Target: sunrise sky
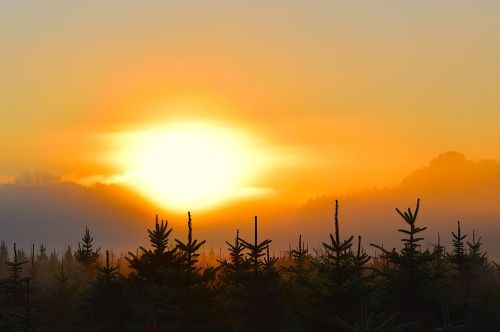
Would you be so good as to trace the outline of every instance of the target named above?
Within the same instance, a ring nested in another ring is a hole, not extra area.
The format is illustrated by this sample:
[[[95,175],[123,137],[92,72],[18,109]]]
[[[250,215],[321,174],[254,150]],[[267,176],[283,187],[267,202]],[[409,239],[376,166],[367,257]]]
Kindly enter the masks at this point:
[[[172,202],[181,208],[208,209],[245,197],[271,197],[295,204],[319,195],[395,185],[404,177],[444,151],[457,150],[473,160],[500,159],[500,1],[267,1],[258,6],[252,1],[95,1],[81,2],[55,1],[3,1],[0,6],[0,182],[9,182],[23,173],[38,170],[59,175],[64,179],[87,185],[97,182],[127,184],[157,204]]]

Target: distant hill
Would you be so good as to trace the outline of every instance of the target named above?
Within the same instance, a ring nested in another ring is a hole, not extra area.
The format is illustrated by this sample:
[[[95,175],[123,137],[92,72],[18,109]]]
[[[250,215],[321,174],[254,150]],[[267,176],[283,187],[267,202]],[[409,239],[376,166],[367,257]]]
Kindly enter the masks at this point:
[[[426,165],[403,179],[400,184],[392,188],[366,190],[344,194],[340,193],[311,199],[298,209],[283,204],[278,197],[262,198],[238,202],[212,212],[193,212],[195,238],[208,239],[207,249],[225,247],[224,241],[232,238],[237,227],[244,238],[251,236],[253,215],[257,214],[261,221],[261,236],[273,238],[272,250],[282,251],[295,242],[299,233],[312,246],[320,245],[333,230],[333,208],[336,197],[340,202],[341,232],[345,235],[362,235],[365,247],[370,250],[368,242],[382,243],[387,247],[399,245],[398,240],[400,236],[396,230],[404,225],[394,208],[414,207],[417,198],[421,197],[421,211],[418,222],[423,226],[428,226],[425,236],[428,245],[435,242],[440,231],[443,244],[450,245],[450,232],[455,229],[457,220],[461,220],[464,230],[471,235],[473,227],[482,236],[486,247],[491,254],[500,258],[500,246],[496,243],[500,235],[500,163],[492,160],[473,162],[456,152],[447,152],[432,160]],[[15,241],[25,247],[43,242],[52,247],[61,248],[67,243],[75,246],[82,236],[85,226],[89,226],[97,245],[120,249],[131,249],[147,243],[147,228],[153,224],[155,212],[169,220],[174,229],[173,238],[185,237],[185,214],[176,214],[158,208],[126,187],[115,185],[98,185],[86,187],[77,184],[60,182],[58,178],[37,175],[21,177],[16,183],[0,185],[0,240]]]
[[[478,193],[487,194],[498,194],[500,189],[500,163],[494,160],[483,160],[476,163],[466,159],[464,155],[456,152],[447,152],[434,159],[425,167],[418,170],[404,179],[396,189],[402,192],[417,192],[437,194],[445,193],[451,195],[456,195],[460,196],[464,194]]]
[[[462,154],[455,152],[446,152],[429,162],[429,164],[403,179],[399,185],[393,188],[367,190],[341,195],[332,195],[309,200],[298,213],[295,220],[297,228],[305,229],[308,236],[314,238],[332,229],[333,206],[335,198],[340,199],[341,226],[345,234],[361,234],[370,242],[378,241],[389,246],[399,245],[397,229],[404,225],[395,211],[396,207],[403,208],[414,207],[417,198],[421,198],[421,212],[418,221],[422,226],[428,226],[426,238],[428,244],[437,240],[437,232],[441,232],[441,240],[446,244],[450,244],[450,233],[456,226],[456,221],[461,219],[464,230],[471,234],[473,228],[482,235],[486,246],[493,254],[500,257],[500,247],[497,243],[500,233],[500,163],[494,160],[483,160],[476,163],[466,159]]]
[[[41,185],[33,185],[22,181],[15,184],[8,184],[0,185],[0,239],[10,242],[16,241],[25,247],[31,243],[38,243],[43,242],[53,247],[62,248],[66,242],[74,246],[81,238],[87,225],[90,229],[97,244],[101,245],[127,248],[126,245],[143,243],[146,236],[146,228],[154,219],[154,209],[144,200],[137,201],[137,196],[125,188],[113,185],[97,185],[93,187],[85,187],[71,183],[53,182]]]

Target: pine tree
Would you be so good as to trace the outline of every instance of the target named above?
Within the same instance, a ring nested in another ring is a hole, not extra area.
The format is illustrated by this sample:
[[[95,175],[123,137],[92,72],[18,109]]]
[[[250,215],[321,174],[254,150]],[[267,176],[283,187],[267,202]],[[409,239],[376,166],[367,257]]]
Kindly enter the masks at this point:
[[[221,322],[226,330],[242,330],[246,315],[245,310],[247,306],[246,299],[248,295],[247,289],[248,283],[248,276],[250,268],[249,260],[245,256],[246,245],[241,240],[237,229],[233,244],[227,241],[229,256],[226,258],[217,260],[220,264],[219,268],[220,290],[219,290],[221,301],[218,305],[222,307],[222,311]]]
[[[27,261],[29,262],[30,260],[28,256],[24,250],[24,248],[22,248],[17,250],[17,254],[18,260],[23,261]]]
[[[9,328],[20,329],[24,331],[34,331],[35,327],[39,326],[41,317],[33,312],[31,300],[31,278],[27,277],[23,277],[23,265],[27,264],[30,262],[22,250],[17,250],[15,242],[14,245],[14,256],[12,261],[7,261],[6,263],[9,269],[9,277],[6,284],[6,289],[0,301],[0,308],[5,307],[3,311],[6,315],[6,324]]]
[[[62,332],[69,331],[71,323],[75,314],[75,305],[77,292],[77,288],[70,283],[70,277],[65,269],[66,265],[64,257],[61,261],[58,271],[52,276],[55,281],[54,285],[47,289],[47,293],[44,299],[46,306],[48,320],[45,325],[47,331]]]
[[[362,278],[362,274],[371,258],[362,248],[361,245],[361,240],[362,240],[361,236],[358,236],[358,240],[357,247],[356,255],[354,257],[354,267],[356,271],[358,278]]]
[[[72,248],[69,244],[66,248],[66,249],[62,256],[62,261],[63,261],[65,265],[65,269],[66,269],[68,274],[72,274],[74,272],[75,268],[75,260],[74,255],[72,251]]]
[[[23,326],[24,322],[23,313],[25,313],[24,307],[25,303],[25,284],[26,280],[23,276],[23,265],[24,265],[30,262],[27,260],[20,260],[18,256],[19,252],[16,247],[16,243],[14,243],[13,257],[11,261],[6,261],[5,263],[8,269],[8,278],[1,284],[2,295],[0,298],[0,312],[4,312],[6,316],[5,319],[5,327],[1,327],[5,329],[7,327],[12,328],[18,325]]]
[[[85,300],[83,310],[85,314],[83,318],[83,325],[89,328],[106,331],[124,331],[129,330],[131,324],[130,320],[133,316],[133,308],[135,299],[130,297],[126,290],[124,280],[118,272],[118,267],[113,265],[110,259],[110,255],[108,250],[106,250],[105,265],[97,267],[97,277],[91,282],[91,286],[85,294]]]
[[[310,311],[308,299],[311,295],[311,288],[310,290],[312,276],[311,269],[311,256],[308,248],[302,239],[302,235],[299,235],[298,244],[294,249],[290,248],[289,251],[289,255],[292,259],[292,263],[287,270],[289,276],[288,287],[286,288],[287,302],[288,309],[285,313],[287,317],[285,322],[286,326],[282,329],[287,332],[304,331],[301,326],[305,316]]]
[[[16,249],[16,243],[14,243],[14,254],[13,261],[7,261],[5,264],[7,265],[9,273],[9,281],[16,289],[22,283],[22,279],[21,278],[23,269],[23,265],[29,263],[29,260],[24,259],[24,260],[18,258],[19,251],[17,250]]]
[[[431,263],[431,268],[434,274],[447,283],[446,275],[449,271],[446,258],[445,246],[442,246],[439,231],[438,233],[437,240],[437,244],[432,244],[432,255],[433,259]]]
[[[354,319],[355,313],[352,309],[359,301],[360,297],[366,294],[367,290],[365,280],[361,278],[361,271],[364,267],[366,258],[361,248],[361,242],[359,242],[359,255],[352,250],[354,236],[350,236],[346,239],[342,238],[340,233],[339,218],[339,203],[336,199],[334,210],[333,234],[329,234],[329,242],[323,242],[322,247],[317,252],[317,256],[312,262],[314,267],[317,272],[317,276],[312,284],[309,285],[311,292],[308,300],[311,304],[310,315],[307,319],[309,327],[316,330],[323,327],[334,330],[338,328],[334,318],[337,315],[350,319]]]
[[[31,278],[33,282],[33,284],[36,284],[37,280],[37,268],[35,262],[35,246],[36,245],[32,244],[30,260],[31,264]]]
[[[51,272],[52,273],[56,273],[57,269],[58,269],[59,263],[58,253],[54,250],[53,249],[50,253],[49,258],[48,265]]]
[[[82,265],[86,271],[90,271],[96,263],[100,255],[100,248],[94,249],[93,244],[93,240],[87,227],[85,229],[85,233],[82,239],[83,244],[78,243],[78,248],[74,255],[76,262],[82,264]]]
[[[65,262],[64,257],[61,261],[60,268],[60,273],[55,275],[54,278],[56,279],[57,283],[57,285],[64,289],[65,289],[68,287],[69,283],[69,276],[65,270]]]
[[[295,249],[290,249],[289,253],[293,261],[291,266],[287,269],[294,287],[296,286],[302,288],[306,287],[306,285],[310,284],[311,270],[311,256],[308,248],[302,240],[302,235],[299,235],[298,244]]]
[[[234,240],[234,244],[226,241],[227,246],[228,244],[229,259],[217,260],[221,265],[221,271],[223,280],[228,281],[231,279],[234,279],[237,283],[238,277],[233,278],[233,275],[249,270],[249,261],[245,257],[244,251],[246,247],[244,243],[240,240],[239,233],[238,229]]]
[[[235,247],[239,248],[234,253],[233,258],[242,263],[240,272],[233,274],[231,279],[228,280],[229,285],[225,294],[229,304],[228,313],[231,323],[227,330],[250,331],[277,331],[280,325],[283,289],[279,270],[274,267],[276,259],[268,255],[269,244],[272,242],[269,238],[259,242],[258,233],[258,220],[256,216],[254,219],[254,236],[252,242],[241,239],[238,233],[234,248]],[[247,256],[245,260],[241,260],[241,252],[243,248],[248,251]],[[267,303],[266,307],[262,306],[262,303]],[[240,241],[243,247],[240,247]]]
[[[9,256],[8,249],[4,241],[2,241],[0,245],[0,280],[7,277],[8,271],[8,269],[6,263],[9,259]]]
[[[268,244],[266,247],[266,254],[263,260],[263,267],[266,272],[279,272],[279,273],[283,272],[283,269],[278,269],[276,265],[278,261],[278,257],[272,256],[270,255],[269,246]]]
[[[309,250],[305,245],[305,244],[302,240],[302,235],[299,235],[298,245],[295,249],[291,250],[290,251],[291,254],[294,261],[298,266],[302,266],[310,257],[309,256]]]
[[[444,259],[446,254],[445,251],[445,246],[441,245],[440,234],[438,231],[437,237],[438,239],[437,244],[433,244],[433,253],[437,264],[439,265],[443,263],[443,257]]]
[[[177,251],[180,262],[180,270],[173,275],[172,285],[168,285],[162,289],[165,298],[170,298],[169,305],[173,304],[176,307],[170,311],[173,313],[171,320],[177,324],[179,329],[185,331],[197,331],[201,329],[206,328],[212,323],[212,318],[213,306],[207,305],[210,304],[213,298],[212,284],[215,278],[215,272],[214,268],[210,267],[203,269],[198,266],[199,249],[207,242],[193,239],[193,235],[191,213],[188,211],[188,227],[187,242],[185,243],[178,239],[175,239]]]
[[[37,255],[37,260],[40,261],[48,260],[47,252],[47,248],[45,247],[43,243],[39,245],[39,251]]]
[[[388,258],[390,262],[390,266],[387,271],[381,270],[376,271],[382,283],[381,292],[380,296],[384,304],[394,312],[399,311],[405,320],[416,320],[422,318],[428,320],[433,314],[432,310],[437,304],[441,285],[439,282],[442,274],[437,274],[432,269],[433,255],[427,250],[423,251],[419,250],[421,241],[424,239],[419,237],[421,232],[425,231],[426,227],[421,228],[416,225],[420,204],[419,198],[414,212],[409,209],[405,212],[395,209],[402,218],[410,229],[400,229],[399,232],[405,234],[406,237],[402,239],[403,247],[399,252],[395,251],[388,251],[377,245],[372,245],[382,251]]]
[[[254,218],[254,239],[253,244],[242,239],[241,240],[245,247],[249,252],[247,253],[249,261],[251,265],[254,272],[256,273],[259,271],[262,264],[261,259],[265,254],[266,247],[273,241],[267,239],[259,243],[258,240],[258,224],[257,215]]]
[[[482,244],[481,241],[481,236],[476,242],[475,232],[473,229],[473,238],[472,243],[468,241],[467,240],[467,244],[469,248],[469,258],[472,260],[476,260],[481,262],[485,262],[487,260],[486,255],[486,253],[483,253],[481,249]]]
[[[179,262],[177,248],[169,249],[168,246],[172,229],[168,227],[168,221],[164,220],[160,223],[156,215],[155,224],[155,228],[152,230],[148,229],[149,240],[153,250],[140,247],[141,255],[130,252],[128,257],[125,258],[129,262],[129,266],[134,269],[138,277],[154,285],[161,285],[165,279],[165,274],[161,271],[167,269],[178,268]]]
[[[193,271],[197,271],[198,270],[195,266],[198,261],[197,256],[198,258],[200,254],[198,252],[201,247],[205,244],[206,240],[204,240],[198,243],[198,240],[192,240],[192,225],[191,214],[192,213],[188,212],[188,241],[185,243],[177,239],[175,239],[177,249],[181,256],[183,258],[187,268]]]
[[[36,256],[36,263],[38,271],[38,276],[39,280],[42,285],[46,283],[49,275],[48,266],[48,261],[49,259],[47,255],[47,248],[43,245],[45,244],[40,244],[39,248],[38,249],[38,253]]]
[[[482,248],[481,237],[476,240],[475,231],[473,230],[472,242],[467,241],[467,245],[469,249],[467,258],[468,262],[468,268],[467,279],[468,289],[473,285],[479,286],[478,285],[488,269],[489,269],[487,255],[482,252]]]
[[[468,260],[468,256],[465,250],[465,245],[464,241],[468,235],[462,235],[460,221],[457,221],[457,233],[452,232],[452,242],[453,248],[452,253],[447,255],[447,259],[451,264],[454,269],[458,275],[460,287],[464,287],[465,289],[469,289],[470,284],[469,279],[469,272],[470,268]]]
[[[98,266],[97,268],[98,272],[98,276],[97,277],[98,281],[103,281],[108,283],[114,281],[118,276],[118,266],[111,266],[109,256],[109,252],[110,251],[106,250],[106,258],[105,265],[102,267]]]
[[[172,229],[168,227],[168,220],[159,220],[156,214],[154,230],[148,229],[149,242],[150,242],[152,249],[147,249],[141,246],[136,254],[129,252],[127,259],[130,268],[134,270],[129,278],[132,283],[133,289],[142,300],[139,307],[142,310],[135,314],[145,317],[159,327],[165,327],[171,324],[174,315],[171,312],[176,299],[173,299],[172,290],[179,288],[179,284],[186,281],[179,275],[182,268],[182,262],[177,251],[176,247],[169,249],[169,242]]]
[[[335,201],[334,235],[330,234],[330,243],[323,242],[323,246],[325,250],[327,261],[319,266],[320,270],[324,271],[336,285],[338,289],[342,289],[344,285],[353,275],[354,270],[352,248],[353,236],[341,241],[340,236],[338,214],[339,207],[338,200]]]

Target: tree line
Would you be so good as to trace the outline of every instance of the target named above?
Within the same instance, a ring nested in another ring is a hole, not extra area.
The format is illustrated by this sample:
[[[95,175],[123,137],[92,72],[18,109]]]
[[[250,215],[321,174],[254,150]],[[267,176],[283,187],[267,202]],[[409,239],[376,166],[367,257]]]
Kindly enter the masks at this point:
[[[14,245],[10,254],[4,242],[0,246],[0,331],[264,331],[296,332],[303,331],[350,331],[354,332],[397,331],[498,331],[500,327],[500,266],[489,259],[483,250],[480,236],[463,234],[459,221],[456,231],[452,232],[452,248],[447,253],[440,241],[425,250],[421,245],[426,228],[417,223],[421,203],[418,199],[415,207],[403,211],[396,209],[402,220],[400,249],[389,249],[377,244],[368,244],[379,252],[373,258],[365,251],[361,236],[342,236],[338,215],[339,206],[336,200],[332,231],[320,247],[309,250],[299,234],[298,242],[279,258],[269,253],[272,240],[259,238],[258,217],[254,217],[254,237],[243,239],[237,230],[233,239],[227,242],[227,256],[210,265],[200,263],[200,252],[206,243],[193,238],[192,218],[188,212],[187,239],[174,239],[168,221],[157,218],[152,228],[148,230],[149,246],[140,248],[117,260],[112,254],[97,248],[88,228],[74,253],[70,246],[62,253],[50,252],[42,245],[28,253]]]

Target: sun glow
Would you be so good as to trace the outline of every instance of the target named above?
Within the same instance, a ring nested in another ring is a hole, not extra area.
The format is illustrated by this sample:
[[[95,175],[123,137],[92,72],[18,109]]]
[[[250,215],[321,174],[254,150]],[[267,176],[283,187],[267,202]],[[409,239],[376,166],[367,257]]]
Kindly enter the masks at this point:
[[[161,127],[121,135],[124,147],[115,159],[125,171],[118,181],[131,185],[151,200],[163,207],[180,211],[190,209],[207,209],[241,197],[262,194],[263,190],[252,186],[251,182],[261,176],[264,155],[256,146],[248,133],[207,122],[177,122]]]

